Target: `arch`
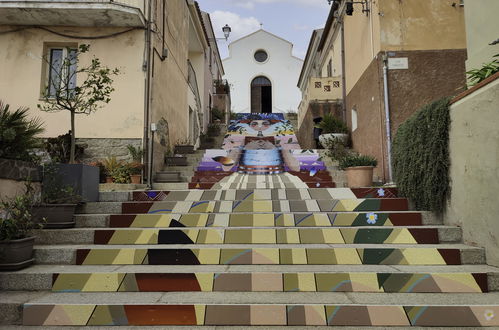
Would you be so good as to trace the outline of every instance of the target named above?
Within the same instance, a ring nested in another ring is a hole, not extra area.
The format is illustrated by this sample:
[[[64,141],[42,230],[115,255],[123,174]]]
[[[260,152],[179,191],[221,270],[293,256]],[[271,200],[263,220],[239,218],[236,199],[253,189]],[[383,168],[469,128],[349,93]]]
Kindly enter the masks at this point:
[[[252,80],[251,85],[251,95],[250,99],[251,105],[251,113],[272,113],[272,85],[271,80],[264,76],[257,76]]]

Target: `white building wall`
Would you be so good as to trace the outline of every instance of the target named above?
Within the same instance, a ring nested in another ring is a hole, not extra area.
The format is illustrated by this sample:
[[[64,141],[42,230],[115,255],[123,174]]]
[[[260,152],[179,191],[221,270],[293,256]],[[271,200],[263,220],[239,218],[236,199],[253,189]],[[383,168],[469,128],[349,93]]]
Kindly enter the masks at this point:
[[[251,82],[256,76],[266,76],[272,83],[272,105],[274,113],[287,112],[291,110],[296,112],[301,100],[301,94],[297,84],[303,62],[304,61],[292,55],[293,44],[283,39],[263,30],[260,30],[229,44],[229,57],[223,60],[225,77],[231,85],[232,112],[247,113],[251,112],[250,104]],[[254,53],[261,49],[267,51],[268,57],[267,62],[259,63],[254,58]]]

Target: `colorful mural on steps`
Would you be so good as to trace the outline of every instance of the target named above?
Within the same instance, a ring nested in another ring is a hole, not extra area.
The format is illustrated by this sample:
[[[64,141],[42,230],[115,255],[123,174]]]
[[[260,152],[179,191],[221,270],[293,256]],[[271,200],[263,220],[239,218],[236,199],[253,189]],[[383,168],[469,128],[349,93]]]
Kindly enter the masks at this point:
[[[189,188],[211,188],[213,184],[234,173],[264,175],[273,174],[290,173],[300,178],[311,187],[334,187],[331,177],[326,171],[326,167],[315,150],[302,150],[299,145],[291,122],[284,119],[284,114],[237,114],[236,119],[230,122],[221,149],[215,149],[207,150],[199,165]],[[317,176],[316,180],[309,180],[307,176],[312,177]]]
[[[207,325],[248,326],[252,325],[283,326],[327,325],[336,326],[417,326],[466,327],[499,326],[499,318],[495,317],[499,312],[499,306],[445,306],[425,305],[413,306],[385,305],[381,306],[371,305],[285,305],[281,304],[265,305],[191,305],[187,304],[177,305],[164,303],[152,305],[126,304],[121,305],[93,304],[70,305],[56,304],[32,304],[24,306],[23,325],[35,325],[54,326],[62,324],[76,326],[95,326],[124,325],[136,326],[159,325]]]

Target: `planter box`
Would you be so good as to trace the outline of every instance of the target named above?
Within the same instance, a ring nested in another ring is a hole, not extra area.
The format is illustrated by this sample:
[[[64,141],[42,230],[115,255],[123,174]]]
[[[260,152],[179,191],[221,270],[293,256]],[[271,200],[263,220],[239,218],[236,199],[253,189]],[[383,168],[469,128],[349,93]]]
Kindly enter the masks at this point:
[[[341,142],[345,146],[348,142],[348,134],[340,133],[329,133],[325,134],[321,134],[319,137],[319,140],[322,146],[326,149],[331,149],[332,147],[332,143],[330,142],[336,141]]]
[[[62,184],[73,187],[75,193],[82,197],[83,201],[88,202],[97,202],[99,198],[99,167],[81,164],[56,164],[58,171],[57,175],[59,176]]]
[[[9,271],[18,270],[26,267],[30,265],[34,262],[33,253],[33,248],[35,237],[30,237],[22,239],[7,241],[0,241],[0,271]]]
[[[175,146],[175,150],[174,153],[177,154],[182,154],[180,155],[187,154],[192,154],[195,152],[194,147],[194,145],[178,145],[180,146]]]
[[[165,162],[167,166],[188,166],[187,159],[187,157],[181,156],[179,157],[165,157]]]
[[[34,207],[32,211],[32,217],[35,222],[42,223],[44,217],[46,220],[44,228],[48,229],[71,228],[75,226],[74,215],[77,204],[43,204],[42,205]]]
[[[373,172],[374,166],[358,166],[356,167],[349,167],[345,169],[347,177],[348,187],[352,188],[367,187],[371,187],[373,180]]]

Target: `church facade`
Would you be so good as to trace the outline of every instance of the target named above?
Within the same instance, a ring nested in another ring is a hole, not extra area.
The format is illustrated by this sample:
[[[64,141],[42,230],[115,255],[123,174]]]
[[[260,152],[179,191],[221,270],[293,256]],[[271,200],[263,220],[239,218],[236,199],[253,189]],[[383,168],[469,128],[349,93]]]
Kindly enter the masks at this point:
[[[232,111],[238,113],[286,113],[291,111],[296,112],[301,99],[301,94],[296,84],[304,61],[292,55],[293,44],[265,30],[261,29],[229,44],[229,57],[223,60],[223,65],[225,69],[225,77],[231,84]]]

